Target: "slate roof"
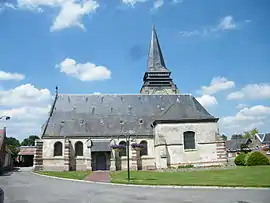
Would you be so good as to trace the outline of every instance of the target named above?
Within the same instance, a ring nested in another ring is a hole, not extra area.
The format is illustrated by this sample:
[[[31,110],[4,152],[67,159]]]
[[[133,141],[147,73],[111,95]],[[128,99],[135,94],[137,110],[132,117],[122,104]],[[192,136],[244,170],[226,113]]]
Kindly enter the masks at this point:
[[[256,135],[258,139],[259,139],[262,144],[270,144],[270,133],[259,133],[257,134]]]
[[[152,34],[150,46],[148,57],[148,71],[151,72],[169,72],[169,71],[166,66],[159,42],[155,27],[153,26],[152,30]]]
[[[270,144],[270,133],[266,133],[264,137],[263,144]]]
[[[247,138],[248,139],[242,138],[239,138],[235,139],[227,140],[225,144],[227,150],[230,151],[239,151],[241,148],[241,144],[246,144],[248,145],[250,141],[251,143],[251,139]]]
[[[42,136],[89,136],[93,137],[104,136],[117,136],[121,135],[128,130],[134,130],[137,135],[152,135],[152,131],[151,124],[155,121],[182,121],[191,120],[195,121],[209,120],[216,123],[218,119],[208,113],[194,97],[190,95],[143,95],[139,94],[133,95],[110,94],[102,95],[104,94],[80,95],[59,94],[56,98],[52,106],[52,111],[50,112],[50,116],[43,130]]]

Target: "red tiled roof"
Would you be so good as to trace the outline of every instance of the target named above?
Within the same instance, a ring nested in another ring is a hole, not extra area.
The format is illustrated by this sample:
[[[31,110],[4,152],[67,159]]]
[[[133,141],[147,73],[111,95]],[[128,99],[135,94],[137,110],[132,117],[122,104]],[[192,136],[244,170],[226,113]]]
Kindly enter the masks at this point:
[[[34,155],[35,151],[35,147],[23,148],[21,146],[20,151],[18,154],[21,155]]]

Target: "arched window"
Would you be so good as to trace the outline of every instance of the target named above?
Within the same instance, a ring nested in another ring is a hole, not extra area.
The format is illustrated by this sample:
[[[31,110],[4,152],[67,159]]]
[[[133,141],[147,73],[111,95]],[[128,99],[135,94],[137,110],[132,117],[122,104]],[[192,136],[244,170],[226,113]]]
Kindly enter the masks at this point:
[[[79,141],[75,143],[75,156],[83,156],[83,143],[80,141]]]
[[[54,156],[62,156],[63,147],[61,141],[60,143],[59,141],[55,143],[54,146]]]
[[[144,147],[141,151],[140,149],[140,156],[148,155],[148,146],[147,141],[144,140],[139,143],[145,146]]]
[[[127,156],[126,153],[126,149],[127,151],[126,146],[126,142],[125,141],[121,141],[119,144],[119,145],[123,145],[126,147],[124,149],[119,152],[119,156]]]
[[[184,149],[195,149],[195,132],[191,131],[186,131],[188,132],[184,132]]]

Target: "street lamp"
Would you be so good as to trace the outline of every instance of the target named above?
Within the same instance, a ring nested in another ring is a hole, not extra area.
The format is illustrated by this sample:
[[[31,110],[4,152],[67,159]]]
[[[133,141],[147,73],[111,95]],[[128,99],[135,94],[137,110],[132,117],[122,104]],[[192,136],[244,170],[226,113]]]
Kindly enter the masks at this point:
[[[122,135],[125,137],[126,143],[127,160],[127,165],[128,177],[128,181],[130,181],[130,159],[129,154],[130,142],[131,137],[133,136],[137,136],[135,134],[137,133],[133,130],[129,130]],[[134,139],[131,140],[132,142]],[[122,124],[121,122],[120,124]]]
[[[4,116],[0,116],[0,120],[10,120],[11,117],[10,116],[2,115]]]

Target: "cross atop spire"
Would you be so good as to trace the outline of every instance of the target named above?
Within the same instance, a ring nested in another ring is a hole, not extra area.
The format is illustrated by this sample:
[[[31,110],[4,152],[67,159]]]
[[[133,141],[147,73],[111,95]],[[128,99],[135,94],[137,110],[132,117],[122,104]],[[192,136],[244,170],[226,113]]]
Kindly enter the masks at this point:
[[[153,24],[152,29],[152,35],[151,40],[149,53],[148,58],[148,71],[151,72],[167,72],[169,71],[166,67],[163,56],[160,46],[158,38],[155,27]]]

